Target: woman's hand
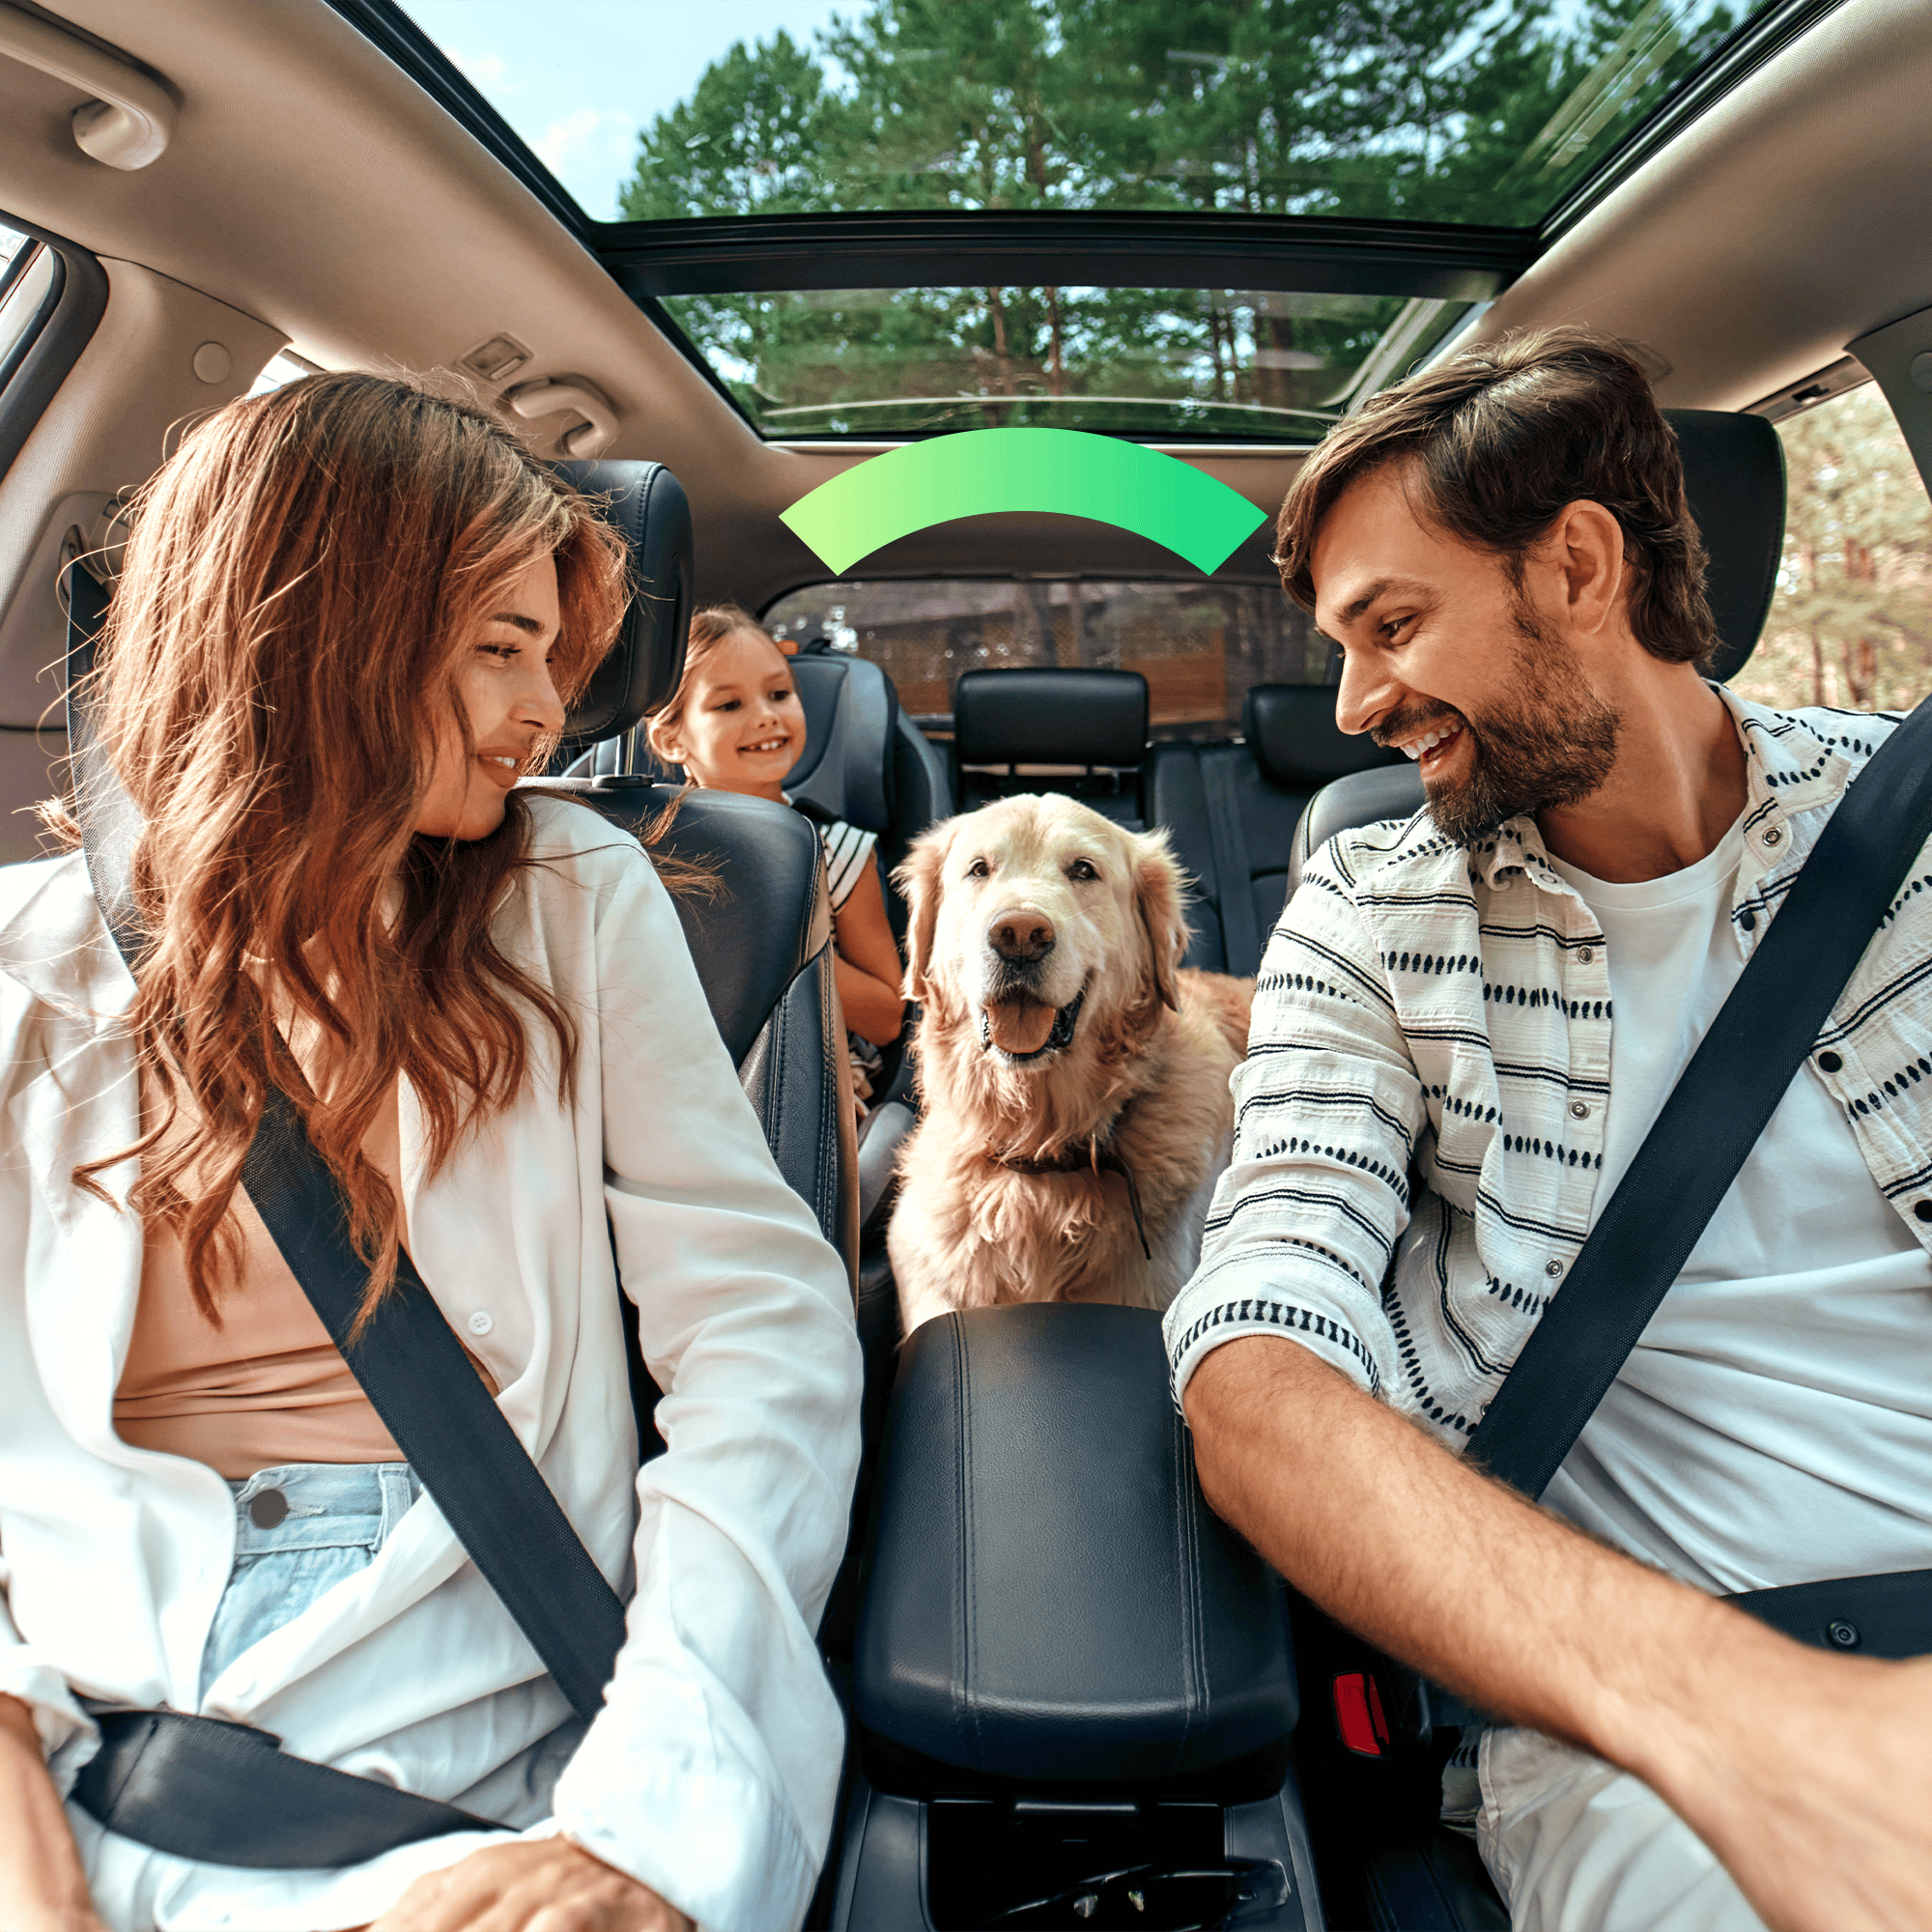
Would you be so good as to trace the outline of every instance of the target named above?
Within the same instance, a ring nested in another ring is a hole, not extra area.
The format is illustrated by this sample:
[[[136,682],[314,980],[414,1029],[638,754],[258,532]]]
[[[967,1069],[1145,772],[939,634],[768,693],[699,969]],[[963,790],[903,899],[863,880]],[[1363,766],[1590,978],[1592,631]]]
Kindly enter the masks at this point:
[[[60,1799],[47,1772],[32,1714],[21,1699],[0,1693],[0,1925],[7,1932],[104,1932],[93,1908],[77,1852]]]
[[[468,1932],[487,1926],[487,1932],[694,1932],[693,1922],[643,1885],[562,1837],[490,1846],[472,1853],[448,1869],[418,1878],[367,1932]]]

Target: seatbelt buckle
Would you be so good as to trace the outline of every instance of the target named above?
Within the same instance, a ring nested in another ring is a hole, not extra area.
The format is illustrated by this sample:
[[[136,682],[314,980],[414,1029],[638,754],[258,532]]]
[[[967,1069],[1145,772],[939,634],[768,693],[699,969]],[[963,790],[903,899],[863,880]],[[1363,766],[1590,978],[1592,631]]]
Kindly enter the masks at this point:
[[[1337,1674],[1331,1682],[1331,1694],[1339,1740],[1345,1749],[1357,1756],[1380,1759],[1391,1755],[1391,1734],[1375,1674],[1367,1671],[1352,1671]]]

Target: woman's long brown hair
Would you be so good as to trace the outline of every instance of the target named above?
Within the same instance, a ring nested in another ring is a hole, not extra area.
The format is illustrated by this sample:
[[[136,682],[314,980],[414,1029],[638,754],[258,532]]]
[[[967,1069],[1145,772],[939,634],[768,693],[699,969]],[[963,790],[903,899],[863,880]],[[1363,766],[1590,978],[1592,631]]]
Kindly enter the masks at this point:
[[[497,946],[490,925],[508,883],[531,862],[528,810],[513,792],[501,828],[477,841],[419,838],[413,830],[431,775],[438,721],[454,715],[473,751],[455,678],[471,637],[511,581],[546,553],[555,558],[562,620],[552,674],[568,703],[614,639],[627,599],[622,543],[592,508],[487,415],[397,380],[335,373],[225,407],[196,427],[142,494],[98,662],[96,710],[110,758],[145,820],[131,873],[148,944],[129,1014],[152,1107],[133,1149],[75,1171],[81,1185],[130,1152],[143,1158],[129,1200],[148,1221],[178,1233],[195,1302],[212,1321],[240,1270],[241,1234],[229,1208],[269,1088],[289,1092],[350,1203],[354,1239],[371,1269],[362,1321],[394,1277],[401,1206],[360,1147],[402,1073],[420,1101],[433,1173],[479,1119],[509,1104],[535,1075],[549,1036],[561,1102],[569,1094],[578,1037],[569,1012]],[[277,1010],[318,1043],[306,1082],[276,1043]]]

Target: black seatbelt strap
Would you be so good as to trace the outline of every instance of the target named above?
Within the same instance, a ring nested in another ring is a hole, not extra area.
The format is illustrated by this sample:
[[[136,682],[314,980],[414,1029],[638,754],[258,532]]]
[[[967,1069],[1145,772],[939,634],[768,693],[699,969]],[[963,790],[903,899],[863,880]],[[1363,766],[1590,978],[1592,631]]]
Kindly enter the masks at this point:
[[[1804,1063],[1932,832],[1932,699],[1892,731],[1849,787],[1569,1271],[1473,1433],[1466,1454],[1532,1498],[1542,1493],[1586,1425],[1682,1268]]]
[[[1218,892],[1217,901],[1223,936],[1224,970],[1233,975],[1250,975],[1259,971],[1261,939],[1255,914],[1250,862],[1235,780],[1235,757],[1204,750],[1200,761]]]
[[[288,1095],[271,1088],[242,1169],[242,1184],[283,1257],[384,1423],[467,1551],[510,1612],[579,1716],[588,1721],[598,1711],[626,1631],[623,1605],[583,1547],[534,1463],[476,1373],[406,1252],[398,1254],[397,1280],[357,1340],[351,1338],[369,1272],[349,1237],[348,1205]],[[106,593],[83,568],[70,570],[69,719],[77,808],[96,899],[131,972],[143,945],[128,872],[140,820],[93,729],[79,683],[92,668],[93,641],[106,611]],[[198,1753],[201,1719],[174,1716],[161,1756]],[[212,1747],[228,1754],[203,1777],[246,1793],[249,1777],[237,1777],[231,1739]],[[152,1756],[157,1734],[122,1727],[122,1737]],[[450,1819],[437,1830],[474,1829],[477,1821],[440,1805]],[[257,1760],[252,1773],[258,1791],[269,1771]],[[276,1858],[270,1862],[298,1866],[312,1860]],[[117,1812],[113,1829],[137,1836]],[[265,1763],[301,1764],[273,1752]]]
[[[256,1869],[336,1869],[361,1863],[398,1847],[457,1832],[499,1832],[505,1828],[445,1804],[282,1752],[274,1735],[253,1726],[162,1710],[97,1712],[101,1747],[77,1775],[71,1795],[84,1810],[120,1835],[184,1860]]]

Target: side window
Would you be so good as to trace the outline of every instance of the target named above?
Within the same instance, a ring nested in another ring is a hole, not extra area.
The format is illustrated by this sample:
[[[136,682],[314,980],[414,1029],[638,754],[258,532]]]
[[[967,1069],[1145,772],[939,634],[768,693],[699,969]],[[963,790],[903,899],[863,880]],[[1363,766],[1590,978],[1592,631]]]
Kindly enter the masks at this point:
[[[1237,731],[1244,693],[1255,682],[1325,683],[1330,653],[1306,617],[1275,585],[1072,580],[932,580],[840,582],[814,586],[782,596],[764,614],[773,635],[802,642],[822,635],[835,649],[851,651],[879,663],[895,686],[902,707],[931,733],[950,730],[952,682],[967,669],[1061,666],[1135,669],[1149,678],[1152,734],[1156,739],[1225,738]]]
[[[4,474],[104,313],[107,290],[105,274],[91,254],[69,243],[37,237],[0,216],[0,474]]]
[[[1786,708],[1826,705],[1856,709],[1910,709],[1932,690],[1932,502],[1880,388],[1867,383],[1777,424],[1787,464],[1789,496],[1784,550],[1778,583],[1760,642],[1734,685],[1743,696]]]
[[[317,366],[286,349],[275,355],[265,365],[248,393],[251,397],[269,393],[291,382],[317,372]]]
[[[0,388],[24,355],[56,290],[57,263],[52,251],[23,234],[0,222]]]

